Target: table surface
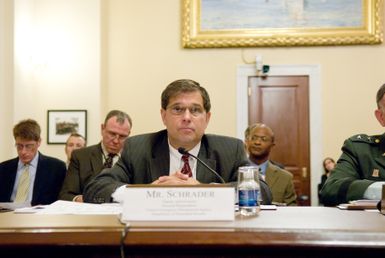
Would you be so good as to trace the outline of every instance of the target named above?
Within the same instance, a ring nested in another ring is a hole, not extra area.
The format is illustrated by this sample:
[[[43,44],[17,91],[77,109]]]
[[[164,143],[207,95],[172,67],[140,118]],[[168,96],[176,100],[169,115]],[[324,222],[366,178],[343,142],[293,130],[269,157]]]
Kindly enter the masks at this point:
[[[0,213],[0,247],[6,245],[24,245],[28,244],[61,245],[119,245],[125,228],[128,232],[123,243],[129,246],[140,245],[216,245],[282,246],[327,246],[381,248],[385,248],[385,216],[376,211],[355,211],[324,207],[279,207],[275,210],[261,211],[257,217],[245,217],[238,215],[234,221],[157,222],[141,221],[131,222],[126,225],[122,224],[117,216],[113,215],[49,215]],[[39,237],[30,237],[38,233]]]

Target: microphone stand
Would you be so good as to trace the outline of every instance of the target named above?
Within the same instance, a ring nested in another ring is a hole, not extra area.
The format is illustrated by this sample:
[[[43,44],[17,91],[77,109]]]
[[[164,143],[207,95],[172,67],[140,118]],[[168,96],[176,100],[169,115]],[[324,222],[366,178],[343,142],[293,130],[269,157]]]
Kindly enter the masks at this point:
[[[192,157],[194,158],[205,167],[217,177],[221,182],[221,183],[225,184],[226,183],[222,177],[214,170],[211,168],[204,162],[200,159],[194,155],[193,155],[187,151],[183,147],[179,147],[178,150],[179,153],[183,155],[187,155]]]

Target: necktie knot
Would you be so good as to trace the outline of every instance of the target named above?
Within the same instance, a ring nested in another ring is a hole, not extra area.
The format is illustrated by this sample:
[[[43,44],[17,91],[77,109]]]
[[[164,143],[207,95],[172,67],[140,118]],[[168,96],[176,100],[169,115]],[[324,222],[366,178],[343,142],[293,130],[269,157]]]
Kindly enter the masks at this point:
[[[188,162],[189,158],[190,157],[186,154],[182,155],[182,158],[183,162]]]
[[[103,165],[104,168],[111,168],[113,163],[113,158],[118,154],[112,153],[108,153],[108,154]]]
[[[192,177],[192,172],[191,168],[189,164],[189,156],[187,154],[183,154],[185,155],[182,155],[182,160],[184,164],[183,165],[181,172],[184,174],[186,174],[190,176],[188,177]]]

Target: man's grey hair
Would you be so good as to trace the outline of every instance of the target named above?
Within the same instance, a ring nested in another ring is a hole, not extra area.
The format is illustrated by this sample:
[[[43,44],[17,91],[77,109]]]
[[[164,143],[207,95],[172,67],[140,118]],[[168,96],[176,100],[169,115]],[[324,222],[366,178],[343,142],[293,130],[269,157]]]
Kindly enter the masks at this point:
[[[256,128],[267,128],[271,133],[272,142],[274,142],[275,136],[273,131],[270,127],[265,124],[261,123],[255,123],[248,126],[244,133],[245,139],[249,139],[251,132]]]
[[[105,119],[104,124],[106,124],[109,119],[113,117],[116,117],[116,121],[120,124],[122,124],[126,121],[124,120],[128,120],[131,128],[132,126],[132,121],[129,115],[126,113],[122,111],[118,110],[111,110],[107,115]]]

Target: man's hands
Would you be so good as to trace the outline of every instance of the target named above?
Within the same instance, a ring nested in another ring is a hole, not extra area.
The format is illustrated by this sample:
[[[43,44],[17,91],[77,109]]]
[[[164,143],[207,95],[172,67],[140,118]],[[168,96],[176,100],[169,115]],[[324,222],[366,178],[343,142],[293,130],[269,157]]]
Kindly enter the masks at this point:
[[[152,184],[163,185],[195,185],[200,184],[200,182],[193,178],[188,176],[189,175],[184,174],[179,171],[176,172],[168,176],[162,176],[157,179],[159,180],[155,180]]]
[[[75,202],[84,202],[83,199],[83,195],[78,195],[74,197],[73,200]]]

